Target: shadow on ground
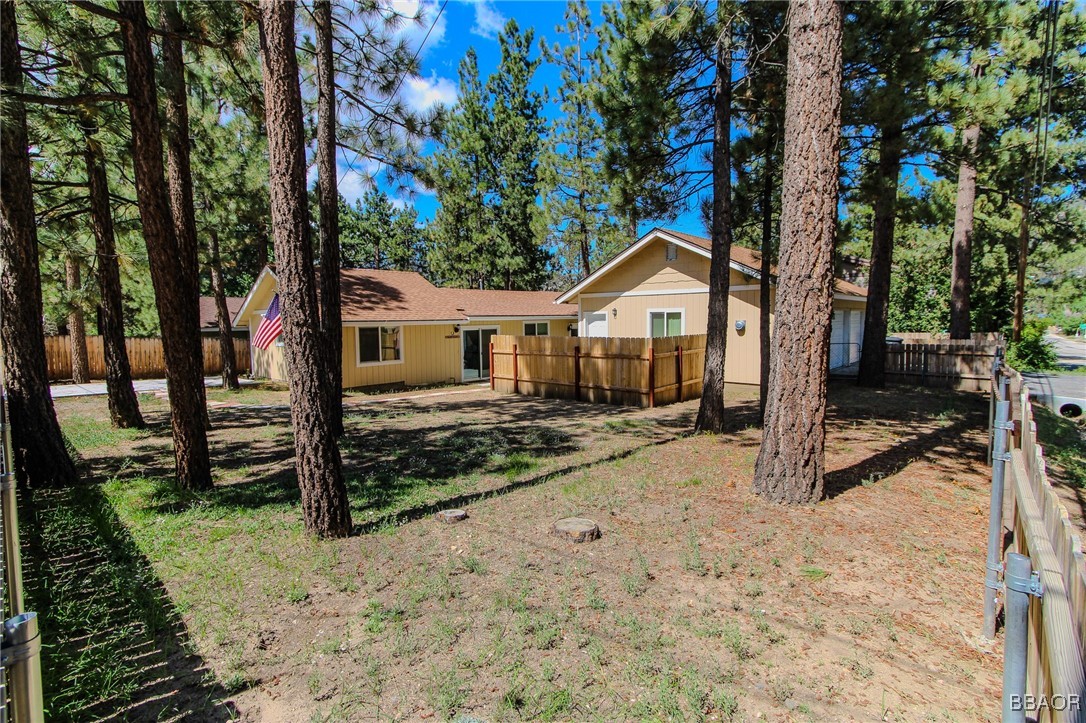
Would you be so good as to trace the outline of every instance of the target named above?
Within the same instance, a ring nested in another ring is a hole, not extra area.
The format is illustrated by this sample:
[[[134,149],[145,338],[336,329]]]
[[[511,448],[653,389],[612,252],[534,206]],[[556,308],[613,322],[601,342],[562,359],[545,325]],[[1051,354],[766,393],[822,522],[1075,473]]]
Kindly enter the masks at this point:
[[[39,613],[43,640],[42,663],[44,693],[48,721],[112,720],[126,721],[196,720],[225,721],[237,718],[226,694],[202,659],[193,652],[184,623],[147,559],[142,555],[96,484],[64,490],[42,490],[23,494],[20,512],[24,541],[23,565],[28,608]]]

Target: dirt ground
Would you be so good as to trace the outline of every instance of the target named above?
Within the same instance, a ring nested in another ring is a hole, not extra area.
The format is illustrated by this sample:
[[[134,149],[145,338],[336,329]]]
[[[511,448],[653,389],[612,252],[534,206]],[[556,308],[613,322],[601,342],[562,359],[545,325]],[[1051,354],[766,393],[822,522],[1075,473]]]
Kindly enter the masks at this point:
[[[118,694],[111,705],[121,718],[240,718],[247,721],[362,720],[998,720],[1001,649],[979,641],[989,469],[984,465],[987,402],[980,396],[897,387],[877,392],[833,384],[828,429],[827,498],[813,507],[787,508],[764,502],[748,491],[759,441],[753,399],[734,398],[732,430],[720,436],[688,436],[697,402],[646,411],[493,394],[487,389],[452,388],[402,397],[350,397],[343,457],[358,535],[326,543],[306,538],[300,526],[285,394],[270,389],[213,393],[211,445],[219,489],[201,497],[177,495],[167,483],[172,459],[163,401],[143,400],[152,431],[132,434],[107,429],[104,399],[64,400],[57,405],[66,432],[139,559],[180,624],[183,647],[190,653],[176,687],[188,692],[149,706],[140,683]],[[550,534],[555,519],[575,515],[597,520],[602,538],[579,546]],[[432,519],[435,509],[466,508],[470,519],[451,526]]]

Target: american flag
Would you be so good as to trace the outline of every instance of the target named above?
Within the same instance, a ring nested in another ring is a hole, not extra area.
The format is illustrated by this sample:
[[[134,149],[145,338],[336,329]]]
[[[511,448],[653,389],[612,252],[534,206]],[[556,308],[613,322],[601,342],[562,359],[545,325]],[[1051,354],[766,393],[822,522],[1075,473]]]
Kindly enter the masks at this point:
[[[282,319],[280,313],[280,303],[278,294],[275,294],[266,312],[265,313],[253,340],[253,344],[257,347],[265,350],[269,348],[271,344],[282,332]]]

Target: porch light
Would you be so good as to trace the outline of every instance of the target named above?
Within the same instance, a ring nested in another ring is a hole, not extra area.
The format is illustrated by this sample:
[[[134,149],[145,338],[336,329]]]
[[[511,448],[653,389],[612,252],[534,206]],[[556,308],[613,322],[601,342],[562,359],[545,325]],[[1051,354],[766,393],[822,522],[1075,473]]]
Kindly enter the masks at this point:
[[[735,327],[737,331],[741,332],[745,329],[746,325],[746,320],[736,320]]]
[[[611,311],[613,317],[616,318],[617,318],[617,314],[618,312],[616,307],[613,307]]]
[[[461,326],[459,324],[455,324],[453,328],[453,332],[454,334],[458,334],[461,330]]]

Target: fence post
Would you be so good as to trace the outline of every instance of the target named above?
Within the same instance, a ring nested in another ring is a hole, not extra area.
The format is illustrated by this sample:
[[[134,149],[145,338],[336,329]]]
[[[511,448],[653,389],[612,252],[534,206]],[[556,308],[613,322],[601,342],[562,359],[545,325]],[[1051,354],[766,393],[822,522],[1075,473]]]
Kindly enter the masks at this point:
[[[513,379],[514,393],[518,395],[519,391],[518,364],[518,348],[517,344],[513,344]]]
[[[577,401],[581,401],[581,380],[580,357],[580,345],[575,345],[573,349],[574,353],[574,377],[575,399]]]
[[[490,386],[492,392],[495,388],[494,367],[494,344],[491,340],[489,344],[489,364]]]
[[[655,381],[654,376],[655,372],[654,353],[654,349],[651,345],[648,350],[648,386],[649,408],[655,408]]]
[[[37,612],[24,612],[4,621],[2,634],[3,652],[0,658],[7,680],[7,691],[10,698],[13,715],[12,720],[29,723],[40,723],[44,722],[42,684],[40,664],[41,640],[38,625]]]
[[[681,404],[683,401],[683,377],[682,373],[683,363],[683,353],[682,346],[678,345],[676,348],[676,369],[677,391],[677,401]]]
[[[928,372],[928,350],[926,344],[922,349],[922,386],[927,386]]]
[[[997,594],[1000,589],[999,575],[1002,571],[1001,561],[1003,542],[1002,518],[1005,474],[1008,459],[1006,430],[1009,425],[1010,402],[1000,401],[996,404],[995,420],[993,425],[992,484],[990,499],[990,506],[984,598],[984,620],[983,637],[993,639],[995,635],[996,621]]]
[[[1030,557],[1017,553],[1009,553],[1007,557],[1007,568],[1005,577],[1006,589],[1002,723],[1026,723],[1025,703],[1029,625],[1028,618],[1031,595],[1041,597],[1042,591],[1039,582],[1032,572]]]

